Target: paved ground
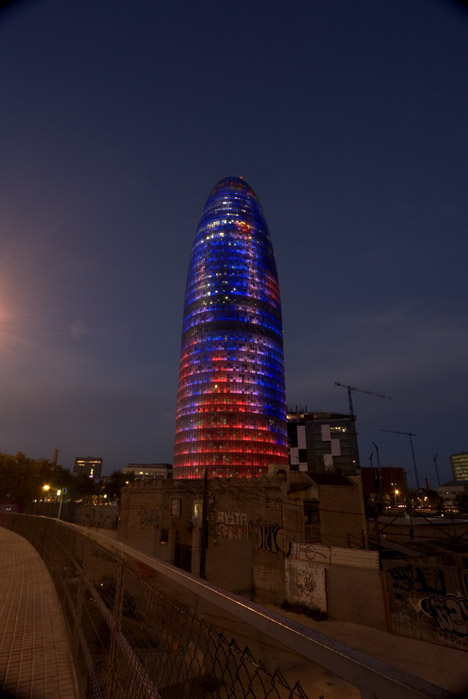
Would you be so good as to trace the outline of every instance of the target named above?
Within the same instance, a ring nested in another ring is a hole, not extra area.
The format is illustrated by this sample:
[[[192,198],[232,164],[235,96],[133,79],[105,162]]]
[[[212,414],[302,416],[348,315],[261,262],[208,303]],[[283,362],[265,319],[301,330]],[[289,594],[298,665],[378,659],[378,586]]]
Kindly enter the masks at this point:
[[[15,533],[0,526],[0,697],[11,696],[20,699],[77,699],[72,663],[63,616],[52,580],[42,560],[30,543]]]
[[[468,652],[447,647],[424,641],[407,638],[353,623],[326,621],[317,622],[304,615],[286,612],[272,605],[266,605],[281,614],[362,652],[386,662],[399,669],[421,678],[454,694],[454,696],[468,698]]]

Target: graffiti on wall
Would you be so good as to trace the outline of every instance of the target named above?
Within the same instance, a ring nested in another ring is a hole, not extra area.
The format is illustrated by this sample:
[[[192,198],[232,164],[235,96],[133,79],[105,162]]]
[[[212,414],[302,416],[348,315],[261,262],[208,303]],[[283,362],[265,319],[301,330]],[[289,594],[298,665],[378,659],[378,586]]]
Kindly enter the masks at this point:
[[[297,560],[314,561],[324,563],[330,563],[330,549],[319,545],[315,545],[311,543],[292,543],[289,554],[292,558]]]
[[[286,540],[286,536],[284,530],[277,524],[274,525],[260,524],[257,529],[258,533],[258,545],[256,549],[276,554],[281,553],[287,557],[290,551],[291,543]]]
[[[440,568],[416,566],[411,565],[394,567],[389,570],[392,587],[396,594],[396,597],[402,597],[408,593],[420,595],[429,594],[440,594],[444,595],[446,592],[446,586],[443,572]]]
[[[300,603],[312,608],[316,607],[325,612],[327,611],[326,576],[324,565],[308,561],[300,560],[296,558],[288,558],[286,561],[285,574],[286,572],[286,590],[287,600],[292,603]]]
[[[247,514],[239,512],[218,511],[217,514],[216,531],[216,535],[225,538],[242,541],[248,540],[248,526]]]
[[[442,633],[451,635],[452,634],[464,639],[468,638],[468,599],[459,595],[449,593],[445,595],[433,595],[420,600],[419,605],[422,612],[433,620],[435,627]]]
[[[392,631],[407,636],[431,641],[459,648],[468,649],[468,598],[464,596],[462,570],[455,567],[436,565],[420,565],[413,563],[401,565],[389,563],[385,563],[389,608]]]
[[[141,526],[154,526],[159,524],[160,511],[155,507],[151,508],[145,508],[141,507],[138,512],[138,519]]]

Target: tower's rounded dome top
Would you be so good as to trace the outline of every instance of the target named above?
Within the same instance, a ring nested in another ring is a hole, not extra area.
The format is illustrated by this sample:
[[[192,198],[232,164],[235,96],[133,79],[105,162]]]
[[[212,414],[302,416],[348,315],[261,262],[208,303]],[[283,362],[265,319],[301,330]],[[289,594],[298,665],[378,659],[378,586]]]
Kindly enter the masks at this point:
[[[208,221],[221,217],[222,219],[229,218],[234,218],[250,220],[250,219],[258,224],[263,231],[267,230],[264,216],[260,202],[254,191],[242,177],[232,176],[224,178],[217,183],[212,190],[206,202],[200,222],[202,228]]]
[[[229,176],[220,180],[214,187],[211,192],[210,196],[216,193],[220,190],[243,190],[250,193],[257,199],[254,191],[242,176]]]

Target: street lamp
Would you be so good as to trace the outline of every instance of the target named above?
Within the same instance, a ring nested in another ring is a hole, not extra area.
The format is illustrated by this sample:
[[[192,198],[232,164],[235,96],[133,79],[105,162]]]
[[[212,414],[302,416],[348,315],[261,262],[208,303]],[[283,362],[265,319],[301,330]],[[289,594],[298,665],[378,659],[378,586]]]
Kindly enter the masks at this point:
[[[61,513],[63,502],[63,490],[59,489],[57,491],[57,496],[60,496],[59,510],[58,511],[57,519],[60,520]]]
[[[400,491],[397,489],[396,488],[394,492],[395,496],[395,508],[397,505],[397,496],[398,496]]]

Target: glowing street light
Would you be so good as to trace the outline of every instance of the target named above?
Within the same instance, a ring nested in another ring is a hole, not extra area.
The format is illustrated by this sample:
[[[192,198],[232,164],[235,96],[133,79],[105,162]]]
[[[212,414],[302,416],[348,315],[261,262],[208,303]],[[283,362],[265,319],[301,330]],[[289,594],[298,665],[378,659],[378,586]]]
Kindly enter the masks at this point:
[[[394,492],[395,496],[395,508],[397,505],[397,496],[398,496],[400,491],[397,489],[396,488]]]

